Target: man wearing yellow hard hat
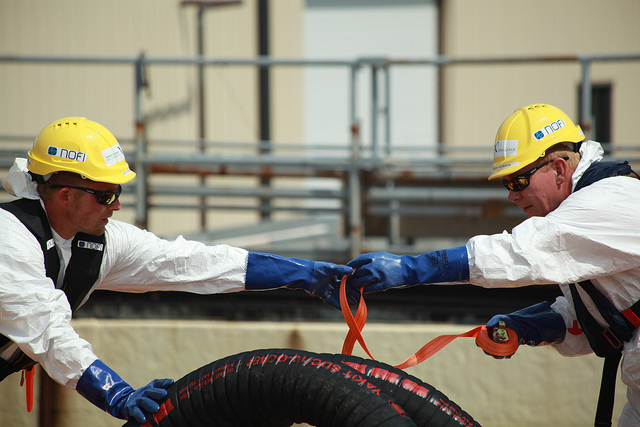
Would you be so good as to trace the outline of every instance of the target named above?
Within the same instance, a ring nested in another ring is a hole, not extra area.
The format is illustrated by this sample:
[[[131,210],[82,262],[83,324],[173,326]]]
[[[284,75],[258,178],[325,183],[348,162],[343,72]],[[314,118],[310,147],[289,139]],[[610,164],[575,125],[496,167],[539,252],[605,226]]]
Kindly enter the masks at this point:
[[[253,252],[225,245],[209,246],[181,238],[171,241],[161,239],[149,232],[110,218],[121,206],[118,199],[122,185],[134,179],[118,141],[104,126],[82,117],[67,117],[48,124],[37,137],[27,159],[17,158],[3,184],[4,188],[19,199],[0,204],[0,380],[38,362],[56,382],[76,390],[87,399],[115,417],[144,424],[147,415],[156,411],[172,380],[156,380],[136,391],[94,354],[90,344],[79,337],[70,324],[72,312],[84,303],[95,290],[142,292],[161,290],[185,291],[202,294],[281,288],[302,289],[331,305],[339,308],[338,279],[352,271],[351,267]]]
[[[364,287],[364,292],[379,292],[390,288],[435,283],[468,283],[485,287],[518,287],[536,284],[559,284],[564,295],[551,304],[544,302],[507,315],[495,315],[487,324],[488,333],[493,334],[498,328],[514,330],[520,344],[536,345],[552,344],[562,355],[571,356],[593,353],[605,358],[606,386],[604,379],[595,425],[610,425],[616,370],[622,353],[622,380],[628,387],[628,401],[619,420],[619,426],[640,426],[640,307],[640,253],[640,179],[627,163],[603,161],[604,151],[599,143],[586,140],[581,129],[561,110],[548,104],[533,104],[517,109],[502,123],[495,138],[493,171],[488,179],[500,179],[508,192],[508,198],[527,214],[528,218],[508,233],[474,236],[464,246],[414,256],[400,256],[382,252],[364,254],[347,263],[356,269],[348,284],[354,287]]]

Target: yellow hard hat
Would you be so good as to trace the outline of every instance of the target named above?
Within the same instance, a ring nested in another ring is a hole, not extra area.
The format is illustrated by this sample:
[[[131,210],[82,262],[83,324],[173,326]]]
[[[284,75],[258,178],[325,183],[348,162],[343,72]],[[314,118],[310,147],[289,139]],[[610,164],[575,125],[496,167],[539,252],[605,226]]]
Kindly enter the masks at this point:
[[[32,148],[28,153],[28,168],[30,172],[39,175],[46,175],[54,172],[65,171],[76,173],[87,179],[99,182],[118,184],[123,184],[134,179],[136,174],[130,169],[125,159],[124,153],[115,137],[106,128],[99,124],[83,117],[66,117],[48,124],[38,135]]]
[[[547,149],[554,145],[564,142],[577,143],[584,140],[585,136],[579,125],[575,125],[565,113],[556,107],[546,104],[531,104],[518,109],[514,112],[502,123],[495,138],[493,171],[489,177],[491,179],[511,174],[532,163],[539,158],[544,156]]]

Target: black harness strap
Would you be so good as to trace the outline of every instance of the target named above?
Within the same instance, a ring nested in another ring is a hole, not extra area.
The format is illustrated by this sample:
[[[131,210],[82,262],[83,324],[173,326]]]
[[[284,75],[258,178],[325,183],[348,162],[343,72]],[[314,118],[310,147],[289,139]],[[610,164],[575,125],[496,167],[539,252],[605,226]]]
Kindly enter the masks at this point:
[[[74,311],[78,308],[85,298],[98,278],[104,252],[105,242],[105,235],[96,236],[83,233],[78,233],[75,237],[72,244],[72,256],[65,272],[62,289],[65,293],[70,304],[72,311]]]
[[[615,355],[605,357],[601,381],[601,385],[596,412],[594,427],[607,426],[612,426],[612,419],[615,397],[615,391],[618,367],[622,356],[622,352],[620,352]]]
[[[580,297],[575,284],[569,285],[578,320],[595,354],[600,357],[605,357],[617,354],[622,351],[623,343],[630,340],[635,327],[630,328],[628,322],[625,318],[606,297],[600,293],[590,281],[583,281],[578,284],[589,296],[605,321],[609,325],[605,327],[600,325],[589,312],[584,303]]]
[[[633,306],[621,313],[615,307],[606,297],[600,293],[590,281],[583,281],[578,284],[586,291],[609,326],[605,327],[599,324],[590,313],[579,295],[575,284],[569,285],[578,321],[596,355],[604,358],[604,364],[594,426],[611,426],[615,395],[617,372],[622,355],[623,343],[630,340],[633,332],[637,327],[627,317],[640,320],[638,316],[640,309],[640,303],[636,302]]]

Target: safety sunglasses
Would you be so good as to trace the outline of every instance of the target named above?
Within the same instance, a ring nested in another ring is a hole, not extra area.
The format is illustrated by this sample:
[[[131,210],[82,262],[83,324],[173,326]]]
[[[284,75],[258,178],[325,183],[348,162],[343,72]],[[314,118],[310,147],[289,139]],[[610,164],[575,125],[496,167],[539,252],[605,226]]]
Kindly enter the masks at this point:
[[[530,177],[538,170],[555,160],[554,158],[537,166],[526,172],[521,175],[517,176],[510,180],[503,179],[502,183],[505,188],[510,191],[517,192],[521,191],[528,187],[530,183]],[[566,161],[570,158],[568,156],[560,157]]]
[[[116,191],[102,191],[89,188],[76,186],[66,185],[52,185],[51,188],[71,188],[79,190],[84,191],[95,196],[99,204],[106,205],[110,205],[114,203],[119,197],[123,188],[119,185]]]

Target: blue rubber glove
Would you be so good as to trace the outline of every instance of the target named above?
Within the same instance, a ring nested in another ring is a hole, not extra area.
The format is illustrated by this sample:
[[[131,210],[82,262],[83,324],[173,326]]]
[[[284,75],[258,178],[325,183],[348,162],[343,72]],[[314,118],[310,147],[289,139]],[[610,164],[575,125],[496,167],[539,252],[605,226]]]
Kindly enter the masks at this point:
[[[145,386],[135,390],[118,375],[100,360],[96,360],[93,364],[88,367],[77,383],[76,391],[96,406],[116,417],[125,420],[131,417],[141,424],[146,422],[144,410],[151,415],[159,410],[159,401],[162,401],[167,394],[167,389],[174,381],[170,379],[157,379]]]
[[[400,256],[384,252],[369,253],[360,255],[346,264],[356,269],[349,279],[349,285],[356,287],[364,287],[364,293],[380,292],[390,288],[410,286],[421,284],[452,282],[466,282],[469,278],[468,257],[466,247],[462,246],[455,248],[428,253],[417,256]]]
[[[487,324],[487,329],[491,335],[493,330],[499,326],[499,322],[503,320],[505,327],[511,329],[518,335],[518,343],[533,346],[555,344],[564,340],[566,329],[564,318],[558,313],[552,310],[549,302],[542,302],[514,312],[510,314],[502,314],[493,316]]]
[[[245,283],[245,290],[264,290],[285,287],[289,289],[301,289],[312,295],[320,298],[326,303],[340,310],[339,292],[341,279],[345,275],[350,275],[354,270],[345,265],[282,257],[277,255],[254,252],[249,252]],[[347,286],[347,294],[349,305],[357,305],[358,301],[357,292]]]

